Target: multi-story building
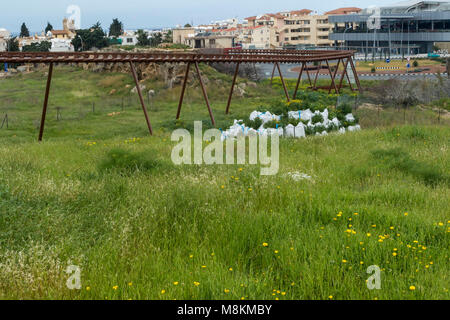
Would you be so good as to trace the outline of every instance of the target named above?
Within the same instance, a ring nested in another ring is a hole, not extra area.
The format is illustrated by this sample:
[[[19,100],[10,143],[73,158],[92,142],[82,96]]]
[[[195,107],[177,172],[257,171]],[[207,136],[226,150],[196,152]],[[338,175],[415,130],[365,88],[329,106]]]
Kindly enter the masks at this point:
[[[313,14],[313,11],[305,9],[295,11],[281,12],[274,14],[267,14],[247,18],[249,26],[267,26],[273,29],[273,33],[270,38],[270,47],[280,47],[291,46],[306,47],[310,46],[321,47],[327,47],[331,46],[335,43],[329,40],[329,34],[332,28],[327,15],[323,15]]]
[[[405,1],[389,6],[377,8],[368,8],[356,14],[330,15],[329,20],[334,26],[330,39],[337,42],[344,42],[345,47],[357,50],[368,55],[386,55],[395,54],[404,55],[433,52],[435,43],[450,43],[450,2],[433,0],[434,1],[413,1]]]
[[[230,44],[240,44],[244,48],[264,49],[288,47],[296,47],[300,48],[313,47],[331,47],[336,43],[328,38],[333,26],[328,19],[329,14],[348,14],[361,11],[361,8],[351,8],[341,8],[322,15],[315,13],[311,10],[306,9],[265,14],[251,17],[245,19],[246,23],[240,23],[235,19],[228,20],[211,24],[185,28],[177,28],[173,30],[173,42],[179,44],[184,44],[193,48],[213,46],[218,42],[218,37],[223,37],[220,42]],[[224,40],[224,37],[228,37],[228,40]]]

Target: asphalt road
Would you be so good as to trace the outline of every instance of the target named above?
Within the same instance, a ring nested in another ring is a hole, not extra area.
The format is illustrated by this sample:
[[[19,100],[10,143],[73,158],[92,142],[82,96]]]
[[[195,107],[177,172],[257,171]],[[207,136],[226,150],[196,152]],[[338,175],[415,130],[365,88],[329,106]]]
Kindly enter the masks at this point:
[[[400,75],[392,74],[390,75],[361,75],[358,77],[362,80],[386,80],[395,78],[403,80],[422,78],[435,78],[436,76],[432,74],[414,75]],[[300,68],[302,66],[298,64],[280,64],[281,69],[284,77],[288,79],[293,79],[291,78],[298,79],[298,72],[292,72],[291,69],[296,67]],[[273,64],[258,64],[257,66],[262,72],[266,78],[270,78],[272,73],[273,68]],[[319,75],[319,79],[329,79],[329,76]],[[277,70],[274,76],[279,76]],[[311,74],[315,76],[315,71]],[[306,75],[303,76],[306,78]]]

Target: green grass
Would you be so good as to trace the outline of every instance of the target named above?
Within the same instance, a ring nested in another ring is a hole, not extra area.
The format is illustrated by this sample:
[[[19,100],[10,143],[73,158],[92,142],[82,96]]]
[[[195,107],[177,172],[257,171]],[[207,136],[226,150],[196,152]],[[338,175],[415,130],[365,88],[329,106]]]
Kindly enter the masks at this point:
[[[149,138],[137,98],[132,96],[120,115],[108,116],[110,112],[121,112],[121,97],[128,101],[127,84],[132,84],[132,77],[84,72],[76,69],[56,68],[44,143],[36,142],[45,77],[38,73],[0,81],[0,114],[8,111],[10,128],[0,130],[0,298],[45,299],[328,299],[442,299],[448,299],[449,279],[449,144],[450,126],[430,124],[437,115],[427,111],[418,111],[404,123],[403,112],[382,111],[379,119],[376,110],[358,110],[364,130],[357,133],[281,141],[279,175],[261,178],[258,166],[174,166],[169,158],[173,145],[169,135],[176,126],[192,127],[193,119],[209,119],[199,89],[189,87],[181,123],[174,122],[179,88],[165,90],[161,82],[149,81],[146,86],[158,92],[149,111],[155,128],[155,136]],[[233,98],[232,115],[224,116],[228,86],[207,86],[219,127],[226,128],[236,118],[244,119],[253,110],[283,96],[282,88],[264,83],[248,92],[247,98]],[[65,269],[72,264],[81,266],[82,290],[67,290]],[[369,291],[366,286],[366,268],[372,265],[381,267],[382,290]],[[297,172],[308,174],[313,180],[294,181],[288,174]],[[54,106],[63,106],[63,121],[57,121]],[[215,75],[226,84],[230,77]],[[108,95],[112,89],[117,89],[116,95]],[[97,106],[92,113],[92,100]]]

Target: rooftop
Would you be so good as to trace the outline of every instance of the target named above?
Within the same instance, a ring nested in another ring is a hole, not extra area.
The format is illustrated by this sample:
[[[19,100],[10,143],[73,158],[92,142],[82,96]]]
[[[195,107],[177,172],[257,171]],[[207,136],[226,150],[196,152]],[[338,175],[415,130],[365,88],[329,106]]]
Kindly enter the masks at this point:
[[[401,14],[412,13],[435,12],[441,12],[450,11],[450,1],[435,0],[431,1],[425,1],[409,0],[407,1],[402,1],[389,6],[380,7],[381,11],[381,14]],[[373,8],[367,8],[360,13],[365,14],[370,14],[373,12]]]
[[[326,12],[325,15],[342,15],[347,14],[358,13],[362,11],[362,9],[361,8],[353,7],[343,7],[345,8],[341,8]]]

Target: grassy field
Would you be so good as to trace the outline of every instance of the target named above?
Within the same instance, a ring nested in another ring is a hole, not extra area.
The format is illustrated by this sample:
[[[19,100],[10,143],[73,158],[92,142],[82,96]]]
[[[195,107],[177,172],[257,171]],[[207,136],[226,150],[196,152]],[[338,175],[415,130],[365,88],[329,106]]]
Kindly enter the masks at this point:
[[[149,138],[137,97],[128,94],[132,79],[129,75],[92,73],[56,67],[44,143],[37,143],[37,130],[46,76],[39,72],[0,81],[0,115],[8,114],[9,128],[0,129],[0,299],[261,299],[449,299],[450,189],[449,122],[436,123],[437,114],[430,110],[408,110],[405,124],[403,112],[362,108],[357,111],[363,132],[281,141],[279,175],[261,178],[259,166],[174,166],[170,159],[172,147],[171,133],[177,126],[192,128],[192,121],[200,119],[208,126],[208,116],[199,88],[188,87],[181,123],[174,122],[179,88],[165,90],[161,82],[147,81],[147,88],[156,90],[156,97],[151,101],[150,114],[156,134]],[[210,75],[217,78],[208,87],[219,128],[226,128],[237,118],[248,117],[249,112],[284,96],[279,84],[271,88],[267,83],[248,89],[246,98],[234,98],[233,115],[224,115],[229,76]],[[70,265],[81,266],[81,290],[67,290],[65,269]],[[368,290],[366,270],[371,264],[381,267],[382,290]],[[294,172],[310,175],[313,179],[296,181],[290,177]],[[56,107],[61,107],[62,120],[56,121]]]
[[[378,68],[382,67],[386,68],[391,67],[399,67],[397,70],[408,71],[407,64],[408,63],[406,59],[404,61],[400,60],[394,60],[389,63],[387,63],[383,60],[384,61],[376,60],[373,64],[371,60],[372,56],[369,56],[367,62],[363,61],[356,61],[356,67],[358,72],[370,72],[372,68]],[[425,68],[441,66],[441,65],[445,67],[445,64],[441,64],[441,62],[435,60],[429,59],[415,59],[418,63],[418,68]],[[414,70],[413,64],[414,60],[411,60],[410,64],[411,66],[410,70]]]

